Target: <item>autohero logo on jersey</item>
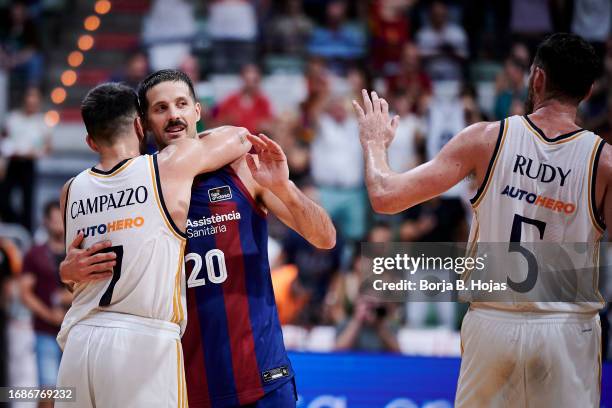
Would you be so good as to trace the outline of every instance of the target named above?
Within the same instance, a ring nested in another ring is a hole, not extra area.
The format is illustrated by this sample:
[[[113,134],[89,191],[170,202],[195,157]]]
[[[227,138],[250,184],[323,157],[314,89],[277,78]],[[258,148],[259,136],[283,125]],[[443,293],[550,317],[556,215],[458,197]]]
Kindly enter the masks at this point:
[[[231,222],[238,221],[242,218],[240,212],[233,211],[223,214],[213,214],[210,216],[203,216],[202,218],[193,220],[188,218],[186,228],[186,233],[189,238],[214,235],[220,233],[225,233],[227,230],[226,222]]]
[[[208,192],[209,199],[211,203],[229,200],[232,198],[232,194],[231,189],[228,185],[224,185],[226,186],[217,187],[209,189]]]
[[[70,215],[73,220],[80,216],[105,212],[115,209],[127,207],[139,204],[144,204],[147,200],[149,196],[148,189],[144,186],[139,186],[135,188],[128,188],[102,195],[76,200],[70,204]]]
[[[83,228],[78,230],[76,233],[83,232],[85,238],[95,236],[127,229],[135,228],[139,228],[143,226],[145,222],[144,218],[140,216],[132,218],[127,218],[115,220],[104,224],[100,224]]]

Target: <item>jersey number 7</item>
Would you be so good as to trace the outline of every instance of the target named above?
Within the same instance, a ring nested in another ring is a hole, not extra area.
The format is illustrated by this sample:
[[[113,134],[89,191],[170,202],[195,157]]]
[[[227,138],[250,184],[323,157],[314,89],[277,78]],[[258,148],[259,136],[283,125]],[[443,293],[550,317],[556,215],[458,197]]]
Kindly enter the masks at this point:
[[[113,269],[113,275],[109,285],[106,290],[103,294],[99,302],[99,306],[106,306],[110,305],[114,289],[116,284],[121,277],[122,259],[124,254],[122,245],[117,245],[99,251],[99,253],[114,252],[116,255],[116,263]]]

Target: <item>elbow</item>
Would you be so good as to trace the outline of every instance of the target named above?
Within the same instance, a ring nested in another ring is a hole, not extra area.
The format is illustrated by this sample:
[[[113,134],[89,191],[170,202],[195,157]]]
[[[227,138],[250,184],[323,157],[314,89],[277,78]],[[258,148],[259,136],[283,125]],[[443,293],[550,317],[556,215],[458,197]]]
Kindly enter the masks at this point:
[[[322,237],[315,245],[318,249],[327,250],[333,249],[336,245],[336,235],[335,233],[333,234],[328,234],[328,236]]]
[[[398,212],[392,205],[392,200],[389,200],[388,197],[383,196],[379,195],[371,195],[370,198],[372,208],[376,213],[381,214],[385,214],[390,215],[395,214]]]
[[[318,249],[327,250],[333,249],[336,246],[337,234],[336,230],[331,220],[328,220],[328,228],[324,229],[326,232],[320,236],[315,245]]]

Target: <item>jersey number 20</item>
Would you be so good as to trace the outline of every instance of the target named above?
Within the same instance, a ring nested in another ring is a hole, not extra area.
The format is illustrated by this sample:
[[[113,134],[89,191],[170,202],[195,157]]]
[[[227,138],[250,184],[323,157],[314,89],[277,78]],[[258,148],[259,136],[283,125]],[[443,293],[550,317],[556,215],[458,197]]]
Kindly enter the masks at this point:
[[[219,284],[224,282],[227,278],[227,271],[224,253],[218,249],[212,249],[207,252],[204,257],[208,279],[212,283]],[[192,261],[195,263],[187,282],[187,287],[196,287],[206,285],[206,277],[198,277],[203,266],[203,261],[201,256],[197,253],[190,253],[185,256],[185,263]],[[215,258],[218,266],[218,268],[215,268]]]

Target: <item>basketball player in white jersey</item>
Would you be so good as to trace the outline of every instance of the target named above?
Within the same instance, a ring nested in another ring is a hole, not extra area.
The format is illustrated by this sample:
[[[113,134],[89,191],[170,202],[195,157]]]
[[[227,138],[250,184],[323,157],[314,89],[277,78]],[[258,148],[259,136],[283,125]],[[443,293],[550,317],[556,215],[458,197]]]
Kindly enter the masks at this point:
[[[474,216],[471,237],[476,242],[580,242],[596,249],[607,224],[612,223],[612,148],[596,135],[575,125],[577,105],[588,96],[597,74],[599,63],[592,47],[578,36],[567,34],[554,34],[543,42],[538,49],[530,72],[528,115],[509,117],[497,123],[476,123],[453,137],[433,160],[405,173],[398,174],[389,170],[385,150],[393,138],[398,120],[389,118],[387,102],[372,92],[372,98],[364,91],[364,108],[353,102],[360,121],[360,137],[365,155],[368,192],[374,209],[381,213],[395,213],[439,195],[472,174],[481,185],[472,201]],[[472,303],[462,325],[462,362],[455,407],[599,407],[601,362],[601,329],[597,311],[604,303],[532,302]],[[585,260],[597,266],[597,252]]]
[[[140,125],[136,92],[125,86],[111,83],[98,86],[89,92],[82,103],[81,112],[88,133],[87,142],[91,149],[99,154],[99,163],[70,180],[64,187],[61,202],[65,218],[67,243],[82,233],[84,249],[102,240],[110,240],[113,246],[106,249],[115,253],[112,278],[75,284],[73,303],[65,318],[57,340],[64,351],[59,372],[58,387],[76,387],[76,404],[68,402],[55,406],[102,407],[187,407],[180,335],[186,324],[185,290],[183,253],[185,242],[184,231],[193,178],[199,173],[215,170],[245,154],[251,147],[246,138],[248,132],[243,128],[224,127],[200,139],[184,139],[152,156],[139,154],[140,144],[144,136]],[[171,134],[183,131],[185,126],[170,123],[165,131]],[[194,101],[186,99],[168,109],[183,109]],[[100,261],[108,261],[105,253],[96,255]],[[199,114],[199,105],[193,112]]]

